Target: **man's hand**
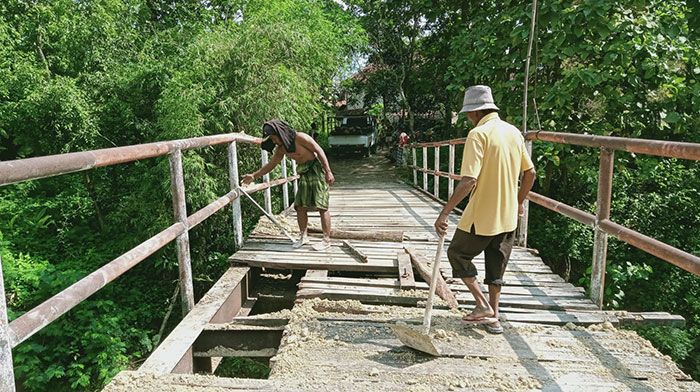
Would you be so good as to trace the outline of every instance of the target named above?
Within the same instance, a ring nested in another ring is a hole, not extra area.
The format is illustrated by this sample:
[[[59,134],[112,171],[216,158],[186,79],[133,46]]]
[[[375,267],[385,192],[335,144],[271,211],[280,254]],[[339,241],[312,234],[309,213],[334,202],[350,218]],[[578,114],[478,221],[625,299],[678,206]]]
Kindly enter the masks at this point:
[[[335,179],[331,171],[327,171],[325,175],[325,181],[326,181],[328,185],[332,185],[335,181]]]
[[[442,236],[446,235],[448,227],[448,223],[447,221],[448,215],[443,212],[438,216],[438,217],[435,222],[434,225],[436,232],[438,235]]]
[[[247,185],[251,183],[255,180],[255,178],[253,174],[245,174],[242,179],[241,182],[242,185]]]
[[[519,203],[518,210],[518,215],[520,216],[524,216],[524,205],[522,202],[520,205]]]

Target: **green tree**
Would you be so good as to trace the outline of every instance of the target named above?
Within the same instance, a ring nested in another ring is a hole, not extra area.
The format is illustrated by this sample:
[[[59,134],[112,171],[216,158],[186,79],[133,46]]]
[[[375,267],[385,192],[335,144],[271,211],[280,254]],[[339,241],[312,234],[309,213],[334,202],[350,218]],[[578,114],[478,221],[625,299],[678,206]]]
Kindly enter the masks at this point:
[[[257,134],[263,121],[278,116],[303,129],[319,111],[336,75],[364,43],[360,24],[331,0],[247,0],[214,2],[141,0],[76,2],[71,0],[41,1],[10,0],[0,4],[0,159],[4,160],[237,131]],[[172,219],[167,158],[158,158],[0,188],[0,245],[11,320],[169,225]],[[174,247],[168,246],[13,350],[17,379],[28,390],[97,390],[119,371],[137,363],[152,350],[168,306],[178,278]],[[233,252],[230,216],[221,212],[190,232],[196,296],[200,297],[227,267],[227,257]],[[192,212],[228,191],[225,148],[214,148],[186,152],[184,161],[188,211]],[[240,171],[248,171],[259,164],[259,148],[240,146]],[[258,212],[245,206],[246,230],[255,223]],[[170,327],[178,320],[174,316],[165,324]],[[275,208],[282,203],[275,197]]]

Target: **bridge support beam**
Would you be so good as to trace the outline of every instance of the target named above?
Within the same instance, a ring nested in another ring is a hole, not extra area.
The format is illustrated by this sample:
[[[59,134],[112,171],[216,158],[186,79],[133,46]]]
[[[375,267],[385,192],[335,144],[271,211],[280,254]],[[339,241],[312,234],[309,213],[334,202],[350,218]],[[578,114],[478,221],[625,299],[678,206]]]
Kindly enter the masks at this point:
[[[440,146],[436,146],[434,149],[435,154],[434,158],[434,162],[435,170],[436,173],[440,171]],[[440,176],[436,174],[434,176],[434,191],[433,193],[435,197],[439,199],[439,182]]]
[[[423,170],[424,168],[423,175],[423,190],[428,193],[428,164],[427,162],[428,158],[428,154],[427,147],[423,147]]]
[[[268,187],[264,192],[264,206],[266,211],[271,215],[272,213],[271,191]],[[261,161],[263,166],[269,162],[268,153],[266,150],[261,150]],[[269,173],[263,176],[263,182],[267,183],[270,181],[270,177]]]
[[[449,201],[454,191],[454,180],[451,175],[455,173],[454,169],[455,163],[455,144],[449,144],[448,172],[450,176],[448,179],[448,195],[447,200]]]
[[[289,204],[288,183],[286,181],[282,186],[283,208],[284,209],[286,210],[289,206]],[[287,160],[286,156],[285,156],[282,161],[281,170],[282,177],[286,179],[287,177]]]
[[[414,187],[418,187],[417,172],[416,168],[417,166],[417,158],[416,149],[417,148],[413,147],[411,149],[412,153],[413,173],[413,183]]]
[[[518,223],[516,241],[516,245],[523,247],[527,247],[528,226],[529,222],[529,202],[527,198],[523,204],[523,215],[518,216]],[[532,141],[526,141],[525,144],[528,155],[532,156]]]
[[[240,181],[238,167],[237,146],[235,141],[228,145],[228,158],[229,172],[230,188],[232,191],[237,189]],[[240,198],[238,197],[232,202],[232,219],[233,221],[235,246],[237,250],[243,245],[243,237],[242,216]]]
[[[173,199],[173,203],[174,219],[175,223],[182,223],[186,229],[176,238],[179,270],[179,280],[182,303],[182,314],[185,315],[194,307],[194,300],[191,262],[188,231],[189,227],[187,216],[184,179],[183,173],[182,154],[180,149],[176,149],[171,153],[170,158],[171,191]]]
[[[614,161],[614,150],[606,148],[601,149],[597,198],[596,207],[596,219],[594,229],[594,241],[592,271],[590,292],[591,298],[596,305],[602,309],[604,292],[608,234],[599,227],[600,222],[609,219],[610,215],[611,196]]]
[[[14,378],[11,345],[9,338],[9,329],[7,317],[7,311],[5,299],[4,283],[2,271],[2,261],[0,258],[0,391],[15,391],[15,383]]]
[[[197,305],[159,345],[140,367],[140,371],[151,373],[191,373],[200,370],[211,370],[211,359],[208,365],[203,358],[199,361],[195,361],[193,357],[194,351],[192,346],[203,330],[211,323],[220,323],[232,320],[248,297],[251,274],[249,267],[230,267],[198,303]]]
[[[295,160],[291,160],[292,166],[292,174],[295,178],[297,175],[297,165]],[[298,179],[295,179],[293,182],[293,189],[295,196],[298,190]]]

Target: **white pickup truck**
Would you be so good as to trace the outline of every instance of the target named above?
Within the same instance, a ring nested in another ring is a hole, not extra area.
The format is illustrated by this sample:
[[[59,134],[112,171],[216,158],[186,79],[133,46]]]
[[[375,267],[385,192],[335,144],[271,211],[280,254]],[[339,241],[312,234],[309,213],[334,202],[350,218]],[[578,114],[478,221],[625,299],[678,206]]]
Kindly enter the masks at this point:
[[[376,150],[376,137],[375,126],[373,118],[369,116],[344,116],[336,118],[338,124],[330,134],[328,139],[329,145],[332,149],[349,149],[361,151],[366,157]]]

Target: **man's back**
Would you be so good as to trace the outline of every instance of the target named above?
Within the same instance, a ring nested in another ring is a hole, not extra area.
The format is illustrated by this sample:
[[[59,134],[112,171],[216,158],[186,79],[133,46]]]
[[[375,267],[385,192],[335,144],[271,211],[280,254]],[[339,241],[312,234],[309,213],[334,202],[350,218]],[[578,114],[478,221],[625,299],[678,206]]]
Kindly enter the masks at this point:
[[[475,234],[487,236],[513,231],[517,226],[518,199],[517,198],[519,173],[534,167],[525,148],[524,140],[518,129],[499,118],[497,113],[490,113],[482,118],[478,125],[468,134],[462,164],[461,175],[476,178],[477,182],[458,227],[463,231],[470,232],[473,226]]]

